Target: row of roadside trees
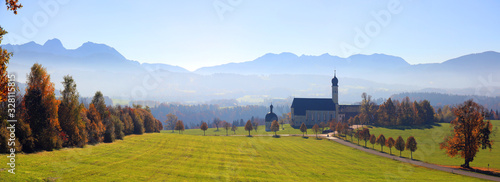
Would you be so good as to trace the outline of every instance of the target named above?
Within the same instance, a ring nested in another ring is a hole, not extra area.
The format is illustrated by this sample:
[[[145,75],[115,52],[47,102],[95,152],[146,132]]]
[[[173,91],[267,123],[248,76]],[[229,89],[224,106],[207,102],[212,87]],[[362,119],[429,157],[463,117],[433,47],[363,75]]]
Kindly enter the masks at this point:
[[[411,151],[411,159],[413,159],[412,157],[412,153],[416,151],[417,149],[417,144],[416,139],[412,136],[408,137],[406,141],[400,136],[395,140],[391,137],[387,138],[382,134],[380,134],[377,138],[374,134],[370,134],[369,128],[365,128],[361,130],[356,130],[356,132],[354,132],[354,137],[357,138],[358,144],[359,146],[359,141],[362,140],[365,142],[364,146],[367,147],[367,142],[369,141],[372,145],[373,150],[375,145],[376,144],[380,145],[382,153],[384,145],[390,149],[390,153],[392,156],[392,148],[393,146],[396,150],[400,151],[400,155],[399,155],[401,158],[401,152],[406,149]]]
[[[473,161],[479,149],[489,149],[491,150],[493,143],[491,136],[494,132],[492,123],[486,119],[491,112],[472,100],[468,100],[463,103],[452,108],[453,113],[455,118],[450,123],[450,127],[454,129],[451,135],[445,137],[443,142],[439,143],[440,149],[444,149],[448,156],[453,157],[459,155],[466,161],[460,166],[466,168],[470,168],[469,163]],[[406,149],[411,151],[411,157],[412,159],[412,154],[417,148],[417,142],[413,136],[408,137],[405,144],[404,140],[400,135],[395,141],[391,136],[386,140],[384,135],[382,134],[377,137],[369,132],[369,129],[365,128],[362,130],[358,130],[353,134],[358,140],[358,146],[359,144],[359,140],[364,140],[366,146],[368,140],[373,146],[378,143],[381,147],[382,152],[385,145],[390,148],[394,147],[401,152]]]

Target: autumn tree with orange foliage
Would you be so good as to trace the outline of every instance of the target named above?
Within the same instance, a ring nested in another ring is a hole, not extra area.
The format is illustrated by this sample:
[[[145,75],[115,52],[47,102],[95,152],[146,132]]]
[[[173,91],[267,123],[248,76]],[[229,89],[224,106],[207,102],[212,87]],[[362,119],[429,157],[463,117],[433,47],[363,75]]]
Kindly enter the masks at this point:
[[[300,127],[300,131],[303,133],[303,137],[305,137],[304,133],[307,133],[307,127],[304,122],[303,122]]]
[[[103,141],[104,130],[104,126],[101,119],[101,116],[94,106],[94,104],[90,104],[89,108],[87,112],[88,123],[87,125],[88,139],[88,143],[91,144],[95,144],[99,143]]]
[[[8,50],[2,49],[0,46],[0,102],[5,102],[7,101],[8,89],[8,85],[9,79],[7,73],[7,66],[12,55],[13,54],[6,51]],[[7,34],[7,32],[0,27],[0,44],[1,44],[3,37],[3,35]]]
[[[369,138],[370,143],[372,144],[372,148],[374,149],[374,145],[376,142],[376,136],[373,134],[371,134]]]
[[[316,137],[316,139],[317,137],[318,139],[317,134],[320,130],[320,126],[319,128],[318,124],[316,124],[312,127],[312,131],[315,133]]]
[[[340,138],[341,136],[341,135],[343,131],[344,127],[343,129],[344,126],[342,122],[337,122],[337,124],[335,128],[337,133]]]
[[[54,89],[54,84],[50,82],[50,76],[45,69],[40,64],[36,63],[31,67],[31,71],[28,76],[27,81],[26,93],[23,102],[25,109],[24,115],[23,117],[30,126],[34,140],[35,150],[41,149],[50,151],[54,149],[61,148],[63,143],[61,135],[61,130],[58,118],[58,109],[59,101],[55,98]]]
[[[396,142],[394,146],[396,149],[400,151],[400,158],[401,156],[402,151],[406,150],[405,149],[405,143],[404,139],[400,136],[396,139]]]
[[[249,132],[249,135],[247,136],[251,136],[250,133],[252,129],[253,131],[253,126],[250,120],[248,120],[247,123],[246,122],[244,129],[245,127],[245,130]]]
[[[7,90],[9,80],[7,76],[7,65],[9,62],[9,60],[12,55],[13,54],[6,51],[8,50],[3,49],[0,47],[0,102],[4,102],[8,100],[7,99],[8,89]],[[13,11],[14,14],[17,14],[17,9],[22,8],[22,5],[17,1],[19,0],[6,0],[7,11],[8,10]],[[7,30],[6,32],[0,25],[0,46],[4,35],[7,34]]]
[[[205,137],[205,132],[208,128],[208,126],[206,122],[202,122],[201,127],[200,125],[200,129],[204,131],[204,135]]]
[[[360,134],[360,138],[365,141],[365,147],[366,147],[368,139],[369,141],[370,139],[370,132],[368,128],[363,128],[365,129],[361,130]]]
[[[357,138],[358,144],[359,146],[359,142],[362,137],[362,130],[356,130],[354,133],[354,137]]]
[[[330,129],[333,133],[335,137],[337,122],[335,120],[331,120],[329,123],[329,124]]]
[[[136,109],[132,109],[131,116],[133,123],[134,128],[134,132],[132,133],[141,135],[145,132],[144,125],[144,116],[140,110],[138,109],[140,108],[134,108]]]
[[[479,147],[483,149],[491,148],[493,141],[489,139],[492,131],[492,124],[488,121],[484,121],[484,114],[487,112],[484,107],[476,103],[471,100],[469,100],[464,102],[464,103],[453,108],[453,112],[457,118],[452,121],[450,127],[454,128],[453,134],[445,138],[443,142],[440,144],[440,148],[446,150],[446,154],[452,157],[454,157],[459,154],[466,162],[460,166],[466,168],[470,168],[469,163],[473,161],[474,158],[479,151]]]
[[[91,102],[94,106],[97,111],[100,115],[101,120],[104,127],[104,136],[103,141],[107,143],[113,143],[116,137],[115,132],[115,123],[112,121],[110,113],[105,103],[104,97],[101,91],[97,91],[94,96]]]
[[[146,110],[143,111],[145,111],[144,116],[144,124],[145,132],[147,133],[151,133],[155,132],[156,122],[156,120],[152,114]]]
[[[176,131],[177,129],[180,135],[180,132],[185,130],[184,124],[182,120],[178,120],[176,123],[175,128]]]
[[[7,10],[13,11],[14,14],[17,14],[17,11],[18,9],[23,7],[22,4],[19,3],[18,0],[5,0],[6,2]]]
[[[279,124],[275,119],[271,124],[271,128],[270,126],[271,132],[272,130],[275,134],[274,137],[278,137],[277,133],[275,132],[279,131]]]
[[[383,146],[387,145],[386,144],[386,140],[384,135],[382,134],[380,134],[376,140],[376,143],[380,145],[381,146],[381,150],[383,153]]]
[[[389,147],[390,151],[391,156],[392,154],[392,148],[395,144],[396,143],[394,139],[391,137],[389,137],[386,142],[386,146]]]
[[[406,149],[411,151],[411,159],[413,159],[412,157],[412,153],[416,151],[417,149],[417,144],[416,139],[412,136],[410,136],[407,140],[406,145]]]

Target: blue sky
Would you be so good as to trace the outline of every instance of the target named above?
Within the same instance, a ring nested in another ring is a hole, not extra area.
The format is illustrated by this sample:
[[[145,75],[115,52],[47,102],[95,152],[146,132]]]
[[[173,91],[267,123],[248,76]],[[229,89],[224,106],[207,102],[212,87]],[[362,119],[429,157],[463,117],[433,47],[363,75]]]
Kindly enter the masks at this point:
[[[205,66],[219,65],[224,63],[249,61],[268,53],[292,52],[298,55],[320,55],[326,53],[343,57],[358,53],[365,54],[382,53],[402,57],[411,64],[430,63],[440,62],[466,54],[488,51],[500,51],[500,1],[412,1],[408,0],[394,1],[343,1],[331,0],[327,1],[283,0],[208,0],[148,1],[143,2],[111,0],[105,1],[87,0],[83,1],[69,0],[20,1],[24,6],[17,15],[0,8],[0,25],[8,31],[2,43],[20,44],[32,41],[42,44],[49,39],[56,38],[60,39],[66,48],[74,49],[88,41],[106,44],[115,48],[127,58],[141,62],[162,63],[180,66],[192,70]]]

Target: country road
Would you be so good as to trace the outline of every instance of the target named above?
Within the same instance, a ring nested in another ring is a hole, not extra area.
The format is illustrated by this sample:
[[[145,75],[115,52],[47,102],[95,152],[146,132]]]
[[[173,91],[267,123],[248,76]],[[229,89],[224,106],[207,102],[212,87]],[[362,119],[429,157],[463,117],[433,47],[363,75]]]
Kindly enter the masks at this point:
[[[381,152],[360,146],[343,140],[335,137],[325,137],[328,139],[344,145],[347,146],[369,153],[383,157],[384,157],[403,162],[428,168],[458,174],[478,178],[495,181],[500,181],[500,177],[498,177],[476,173],[461,170],[453,168],[445,167],[434,164],[427,163],[423,162],[400,157]]]

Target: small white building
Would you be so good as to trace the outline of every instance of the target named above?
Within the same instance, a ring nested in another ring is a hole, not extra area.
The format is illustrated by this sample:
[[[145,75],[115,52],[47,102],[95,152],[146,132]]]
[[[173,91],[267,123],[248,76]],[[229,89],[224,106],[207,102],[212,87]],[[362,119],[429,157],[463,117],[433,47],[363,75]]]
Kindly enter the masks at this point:
[[[273,121],[278,121],[278,116],[274,113],[273,112],[273,106],[271,103],[270,108],[270,112],[266,114],[265,119],[265,130],[268,132],[272,131],[271,130],[271,125]]]

